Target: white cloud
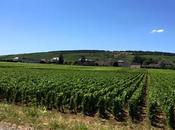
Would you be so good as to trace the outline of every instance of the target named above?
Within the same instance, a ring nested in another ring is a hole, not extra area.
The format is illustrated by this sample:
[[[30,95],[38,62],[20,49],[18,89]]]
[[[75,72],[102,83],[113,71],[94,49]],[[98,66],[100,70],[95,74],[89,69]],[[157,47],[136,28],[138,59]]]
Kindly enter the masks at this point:
[[[163,33],[164,31],[164,29],[154,29],[150,32],[153,33]]]

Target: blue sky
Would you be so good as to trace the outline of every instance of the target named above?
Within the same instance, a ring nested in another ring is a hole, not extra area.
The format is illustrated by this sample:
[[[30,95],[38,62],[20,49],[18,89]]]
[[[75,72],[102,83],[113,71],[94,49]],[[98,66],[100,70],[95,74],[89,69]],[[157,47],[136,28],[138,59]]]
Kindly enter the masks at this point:
[[[90,49],[119,50],[145,50],[156,51],[175,52],[175,0],[0,0],[0,54],[24,53],[29,52],[34,52],[58,50]]]

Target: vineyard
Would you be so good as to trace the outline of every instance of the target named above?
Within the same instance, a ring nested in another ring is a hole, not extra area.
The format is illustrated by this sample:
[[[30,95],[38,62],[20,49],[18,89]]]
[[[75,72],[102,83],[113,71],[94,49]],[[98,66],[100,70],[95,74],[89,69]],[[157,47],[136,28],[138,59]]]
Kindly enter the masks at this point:
[[[31,64],[17,65],[14,64],[10,65],[2,63],[0,65],[0,100],[4,102],[29,105],[44,106],[49,110],[57,110],[63,113],[82,113],[88,116],[93,116],[98,115],[102,118],[108,119],[113,118],[119,121],[124,121],[131,120],[135,123],[143,121],[147,114],[152,125],[155,126],[163,127],[167,124],[170,128],[174,128],[175,120],[175,113],[174,109],[175,101],[175,72],[167,70],[152,70],[138,69],[116,68],[105,68],[101,67],[94,69],[90,67],[72,67],[64,66],[60,67],[39,65],[29,65]]]

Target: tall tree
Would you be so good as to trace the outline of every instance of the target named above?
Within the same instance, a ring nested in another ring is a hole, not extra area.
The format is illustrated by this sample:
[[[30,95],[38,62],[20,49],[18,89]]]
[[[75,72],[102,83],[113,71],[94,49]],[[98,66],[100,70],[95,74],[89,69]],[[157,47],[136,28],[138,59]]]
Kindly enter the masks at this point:
[[[82,56],[81,59],[81,64],[85,63],[86,59],[85,56]]]
[[[145,58],[138,55],[135,55],[133,61],[133,63],[137,63],[142,65],[145,60]]]
[[[64,62],[64,58],[62,54],[60,54],[59,59],[59,64],[63,64]]]

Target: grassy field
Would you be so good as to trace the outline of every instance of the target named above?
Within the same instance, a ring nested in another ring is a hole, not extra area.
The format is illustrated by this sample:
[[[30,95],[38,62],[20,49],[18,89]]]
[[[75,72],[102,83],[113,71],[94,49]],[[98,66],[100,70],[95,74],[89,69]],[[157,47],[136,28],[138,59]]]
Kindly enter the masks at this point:
[[[10,63],[0,62],[0,69],[0,117],[1,125],[17,127],[22,129],[26,128],[39,129],[54,129],[83,130],[99,130],[142,129],[174,129],[175,113],[174,109],[175,101],[175,77],[175,71],[171,70],[149,69],[150,70],[142,69],[135,69],[116,67],[101,67],[62,65],[29,64],[21,63]]]
[[[91,71],[95,70],[108,71],[114,71],[122,69],[122,67],[106,67],[90,66],[84,66],[68,65],[64,65],[48,64],[40,64],[24,63],[14,63],[0,62],[0,67],[3,68],[19,68],[17,67],[22,68],[37,69],[52,69],[61,70],[59,69],[64,70],[93,70]]]

